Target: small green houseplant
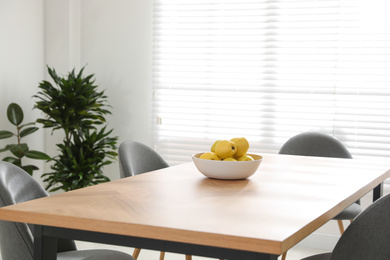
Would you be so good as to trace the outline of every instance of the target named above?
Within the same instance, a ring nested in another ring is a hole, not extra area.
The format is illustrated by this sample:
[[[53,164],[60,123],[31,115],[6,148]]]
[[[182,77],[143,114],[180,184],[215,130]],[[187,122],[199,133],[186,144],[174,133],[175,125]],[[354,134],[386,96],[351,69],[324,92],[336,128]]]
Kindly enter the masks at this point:
[[[117,156],[117,137],[110,137],[112,130],[107,130],[105,115],[111,113],[107,108],[107,98],[104,94],[104,91],[98,91],[93,79],[94,74],[84,77],[83,74],[84,67],[76,76],[74,69],[65,77],[59,76],[54,69],[48,67],[48,71],[55,84],[46,81],[40,82],[39,87],[40,91],[34,97],[38,99],[35,106],[45,114],[45,118],[38,119],[37,122],[43,124],[43,128],[52,128],[52,131],[58,130],[62,130],[64,134],[63,142],[57,145],[60,154],[51,159],[55,162],[51,167],[52,171],[43,175],[48,191],[55,191],[61,189],[67,191],[89,186],[104,182],[109,181],[109,178],[103,174],[103,167],[111,163]]]
[[[19,105],[15,103],[11,103],[7,109],[7,117],[10,123],[16,127],[16,132],[14,133],[10,131],[4,130],[0,131],[0,139],[4,139],[14,137],[18,140],[16,144],[9,144],[0,150],[1,153],[7,151],[11,152],[12,156],[6,156],[3,160],[11,163],[23,169],[31,175],[33,175],[33,171],[40,169],[34,165],[23,165],[21,160],[25,157],[32,159],[47,160],[51,159],[48,155],[42,152],[34,150],[30,150],[27,144],[22,142],[22,138],[36,132],[39,128],[31,125],[35,125],[34,121],[33,123],[22,124],[24,118],[24,114],[22,109]]]

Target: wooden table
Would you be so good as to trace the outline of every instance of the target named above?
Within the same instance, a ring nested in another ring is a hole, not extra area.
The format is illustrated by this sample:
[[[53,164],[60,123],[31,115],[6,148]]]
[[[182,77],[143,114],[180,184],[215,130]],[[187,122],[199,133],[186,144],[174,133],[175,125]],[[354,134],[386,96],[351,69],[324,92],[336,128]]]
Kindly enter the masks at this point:
[[[0,209],[0,219],[35,224],[35,259],[55,259],[56,237],[107,243],[211,257],[242,260],[251,259],[275,259],[331,219],[345,208],[376,187],[376,197],[380,196],[382,182],[390,176],[390,163],[381,161],[323,158],[264,154],[264,159],[257,172],[248,179],[232,181],[209,179],[198,172],[192,162],[140,175],[6,207]]]

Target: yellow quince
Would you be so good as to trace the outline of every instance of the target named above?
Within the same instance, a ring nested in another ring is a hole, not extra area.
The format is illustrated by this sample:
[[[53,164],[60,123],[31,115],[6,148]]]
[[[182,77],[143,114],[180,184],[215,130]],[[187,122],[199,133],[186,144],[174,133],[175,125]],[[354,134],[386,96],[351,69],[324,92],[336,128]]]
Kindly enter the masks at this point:
[[[199,157],[200,159],[215,160],[222,160],[213,152],[207,152],[205,153],[204,153]]]
[[[232,157],[228,157],[228,158],[223,159],[223,161],[238,161]]]
[[[215,147],[215,153],[222,159],[228,158],[229,157],[233,157],[236,151],[236,146],[234,142],[227,140],[222,140],[218,142]]]
[[[237,159],[238,158],[246,154],[249,148],[249,143],[246,138],[242,137],[238,137],[230,140],[231,141],[235,144],[236,147],[236,151],[234,155]]]
[[[246,155],[246,154],[242,156],[238,158],[237,157],[237,161],[254,161],[253,157],[249,156],[251,155]]]
[[[216,141],[215,141],[211,147],[211,152],[215,152],[215,148],[217,144],[218,143],[222,140],[218,140]]]

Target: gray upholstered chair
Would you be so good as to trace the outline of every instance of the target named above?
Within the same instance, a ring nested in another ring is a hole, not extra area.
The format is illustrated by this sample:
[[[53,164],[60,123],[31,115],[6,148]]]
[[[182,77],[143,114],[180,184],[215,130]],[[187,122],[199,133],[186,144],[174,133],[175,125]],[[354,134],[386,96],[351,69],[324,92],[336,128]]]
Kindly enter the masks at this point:
[[[306,132],[299,134],[292,137],[280,148],[279,153],[280,154],[300,155],[305,156],[332,157],[335,158],[346,158],[351,159],[352,155],[341,142],[332,136],[319,132]]]
[[[386,260],[390,259],[390,193],[376,201],[355,218],[345,231],[331,253],[325,253],[304,258],[304,260],[364,260]]]
[[[0,207],[11,205],[47,196],[48,194],[39,183],[34,180],[30,175],[20,168],[10,163],[6,162],[0,161]],[[11,222],[7,221],[0,221],[0,243],[2,259],[7,260],[15,259],[20,260],[32,260],[34,248],[33,243],[33,225],[29,225],[24,223]],[[58,239],[58,250],[57,259],[64,260],[81,260],[85,259],[104,260],[108,259],[125,260],[134,260],[132,256],[119,251],[99,249],[87,250],[82,250],[78,251],[74,241],[70,240],[66,240]]]
[[[342,158],[351,159],[352,155],[340,141],[333,137],[329,135],[323,133],[317,132],[306,132],[296,135],[291,138],[283,145],[279,151],[279,154],[299,155],[304,156],[312,156],[325,157]],[[341,235],[344,231],[344,228],[342,220],[348,220],[352,221],[362,210],[360,205],[360,201],[357,201],[344,210],[332,219],[337,220],[337,221]],[[282,259],[285,260],[285,255],[283,255]]]
[[[120,174],[121,178],[133,176],[147,172],[164,168],[169,167],[166,161],[155,151],[149,147],[144,144],[138,142],[127,140],[120,144],[118,154],[119,154],[120,170]]]

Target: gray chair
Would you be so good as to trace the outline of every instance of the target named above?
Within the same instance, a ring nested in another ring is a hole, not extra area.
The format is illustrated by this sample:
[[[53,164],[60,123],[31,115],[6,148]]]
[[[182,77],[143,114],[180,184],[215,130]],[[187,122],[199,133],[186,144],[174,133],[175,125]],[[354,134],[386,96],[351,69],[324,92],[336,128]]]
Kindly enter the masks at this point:
[[[30,175],[20,168],[10,163],[6,162],[0,161],[0,207],[11,205],[47,196],[48,194]],[[0,243],[2,259],[7,260],[15,259],[20,260],[32,260],[34,248],[33,243],[33,225],[7,221],[0,221]],[[58,239],[57,259],[64,260],[85,260],[89,259],[100,260],[112,259],[121,260],[134,260],[132,256],[118,251],[100,249],[86,250],[82,250],[78,251],[74,241],[70,240],[66,240]]]
[[[118,154],[119,154],[120,170],[120,174],[121,178],[133,176],[147,172],[164,168],[169,167],[166,161],[155,151],[149,147],[141,143],[129,140],[127,140],[120,144]]]
[[[352,155],[340,141],[333,137],[329,135],[323,133],[317,132],[306,132],[299,134],[292,137],[283,145],[279,151],[279,154],[299,155],[306,156],[331,157],[336,158],[346,158],[351,159]]]
[[[340,141],[333,137],[329,135],[323,133],[317,132],[305,132],[300,134],[296,135],[291,138],[283,145],[279,151],[279,154],[325,157],[342,158],[351,159],[352,155]],[[341,235],[344,231],[344,228],[342,220],[348,220],[352,221],[358,214],[362,212],[362,209],[360,205],[360,200],[345,209],[340,213],[332,219],[337,220],[337,221]],[[285,257],[285,253],[282,258],[284,260],[286,256]]]
[[[332,252],[312,256],[302,259],[305,260],[384,260],[390,259],[390,193],[376,201],[355,218],[355,220],[350,224],[337,243]]]

